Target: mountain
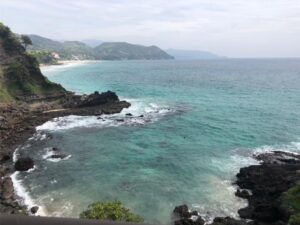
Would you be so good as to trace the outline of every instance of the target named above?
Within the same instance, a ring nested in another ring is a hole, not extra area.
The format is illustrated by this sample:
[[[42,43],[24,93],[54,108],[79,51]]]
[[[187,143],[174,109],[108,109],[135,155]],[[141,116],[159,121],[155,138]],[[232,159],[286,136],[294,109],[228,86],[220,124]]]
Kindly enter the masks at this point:
[[[153,59],[173,59],[173,57],[169,55],[165,52],[159,48],[155,46],[146,47],[141,45],[137,45],[131,44],[124,42],[106,42],[94,48],[94,51],[97,59],[108,60],[123,60],[144,59],[148,60]]]
[[[81,42],[75,41],[68,41],[62,42],[56,41],[43,37],[36,35],[28,35],[32,41],[33,44],[27,48],[30,51],[48,51],[53,53],[54,52],[58,54],[62,59],[68,60],[79,59],[79,60],[86,59],[95,59],[95,57],[93,53],[93,49],[89,46]]]
[[[169,55],[165,52],[159,48],[155,46],[146,47],[146,46],[130,44],[125,42],[105,42],[98,45],[94,48],[82,42],[76,41],[66,41],[62,42],[56,41],[43,37],[36,35],[28,35],[32,41],[33,45],[28,47],[28,51],[39,51],[39,55],[41,51],[46,51],[52,53],[57,53],[61,59],[68,60],[92,60],[96,59],[101,60],[119,60],[142,59],[173,59],[173,57]],[[95,41],[90,43],[96,44],[98,42]]]
[[[93,48],[97,46],[102,44],[103,42],[104,41],[93,39],[87,39],[80,41],[82,42],[89,46]]]
[[[182,60],[189,60],[206,59],[214,59],[221,58],[221,57],[213,53],[207,52],[207,51],[189,50],[167,49],[166,52],[171,55],[174,56],[175,59]]]
[[[16,35],[10,31],[11,30],[0,22],[0,102],[13,102],[19,99],[26,98],[44,97],[63,94],[67,91],[61,86],[51,82],[41,74],[37,60],[33,57],[26,53],[25,49]]]

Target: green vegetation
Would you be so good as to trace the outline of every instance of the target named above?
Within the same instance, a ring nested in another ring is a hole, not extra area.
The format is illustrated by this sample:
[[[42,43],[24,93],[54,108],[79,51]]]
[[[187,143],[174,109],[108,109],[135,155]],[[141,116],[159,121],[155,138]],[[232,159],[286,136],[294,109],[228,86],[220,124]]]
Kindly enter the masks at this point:
[[[103,220],[111,220],[116,221],[133,222],[140,223],[144,221],[141,217],[130,212],[130,210],[122,206],[122,203],[118,201],[114,201],[112,202],[96,202],[88,206],[88,209],[80,214],[80,218],[92,219]]]
[[[40,51],[30,51],[27,53],[33,57],[35,57],[40,64],[44,64],[51,65],[58,64],[58,63],[57,59],[53,56],[51,52],[42,50]]]
[[[27,53],[21,43],[22,38],[19,38],[11,32],[9,28],[0,23],[0,102],[12,102],[25,97],[45,97],[49,95],[57,95],[65,92],[65,89],[59,85],[51,82],[45,77],[41,73],[38,62],[36,58]],[[30,40],[25,40],[28,46]],[[25,46],[24,37],[23,39],[23,43]]]
[[[25,50],[26,50],[28,45],[32,45],[32,42],[30,38],[26,35],[21,35],[20,39],[22,43],[24,46]]]
[[[61,59],[68,60],[72,59],[87,60],[92,60],[96,59],[101,60],[119,60],[142,59],[173,59],[173,57],[169,55],[165,52],[156,46],[152,46],[148,47],[139,45],[135,45],[124,42],[110,42],[104,43],[94,48],[92,48],[81,42],[76,41],[72,41],[60,42],[45,38],[40,36],[34,35],[29,35],[34,45],[28,47],[28,51],[46,51],[58,53]]]
[[[124,60],[145,59],[149,60],[152,59],[173,59],[173,57],[169,55],[158,47],[154,46],[147,47],[139,45],[135,45],[124,42],[108,42],[102,44],[94,49],[97,59],[108,60]]]
[[[283,202],[284,207],[288,208],[290,210],[291,214],[289,221],[289,224],[292,225],[299,225],[300,223],[300,181],[298,184],[288,190],[286,194],[284,195]]]
[[[0,22],[0,43],[5,51],[9,54],[13,52],[20,52],[24,51],[24,49],[22,45],[20,45],[19,39],[15,34],[11,32],[9,28]]]

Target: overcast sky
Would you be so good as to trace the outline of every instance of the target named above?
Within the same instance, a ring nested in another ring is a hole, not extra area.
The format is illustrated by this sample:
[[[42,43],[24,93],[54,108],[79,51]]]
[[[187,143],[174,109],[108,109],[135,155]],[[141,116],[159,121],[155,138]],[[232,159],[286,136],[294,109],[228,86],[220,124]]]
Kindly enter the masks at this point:
[[[36,34],[55,39],[68,40],[97,39],[107,41],[125,41],[133,43],[148,45],[156,45],[165,49],[170,48],[183,49],[204,50],[231,57],[300,57],[300,0],[0,0],[0,21],[9,26],[16,33]]]

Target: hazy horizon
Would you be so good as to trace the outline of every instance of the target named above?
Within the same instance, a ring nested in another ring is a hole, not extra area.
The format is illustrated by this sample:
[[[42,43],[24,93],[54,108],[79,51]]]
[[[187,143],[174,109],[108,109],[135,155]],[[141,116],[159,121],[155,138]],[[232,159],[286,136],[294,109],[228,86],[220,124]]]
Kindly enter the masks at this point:
[[[156,45],[163,49],[178,49],[208,51],[220,55],[234,58],[273,57],[300,57],[300,46],[299,42],[300,32],[300,2],[296,0],[255,0],[246,2],[239,0],[227,0],[216,2],[212,2],[208,0],[192,0],[165,2],[161,0],[143,1],[122,0],[111,1],[81,0],[72,1],[68,0],[55,1],[37,0],[12,0],[4,2],[0,0],[0,21],[11,28],[15,33],[34,34],[56,40],[73,40],[80,41],[90,39],[106,41],[123,41],[136,44],[149,45]]]

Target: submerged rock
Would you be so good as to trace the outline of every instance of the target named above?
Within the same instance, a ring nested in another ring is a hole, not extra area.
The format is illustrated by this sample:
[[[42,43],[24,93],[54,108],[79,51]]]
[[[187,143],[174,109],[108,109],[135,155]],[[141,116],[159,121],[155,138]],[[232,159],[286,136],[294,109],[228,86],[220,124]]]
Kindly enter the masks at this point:
[[[52,155],[48,158],[57,159],[64,159],[68,157],[68,155],[64,154],[54,154]]]
[[[29,157],[25,157],[27,158],[22,158],[18,159],[14,166],[16,171],[26,171],[33,168],[34,166],[34,161]]]

